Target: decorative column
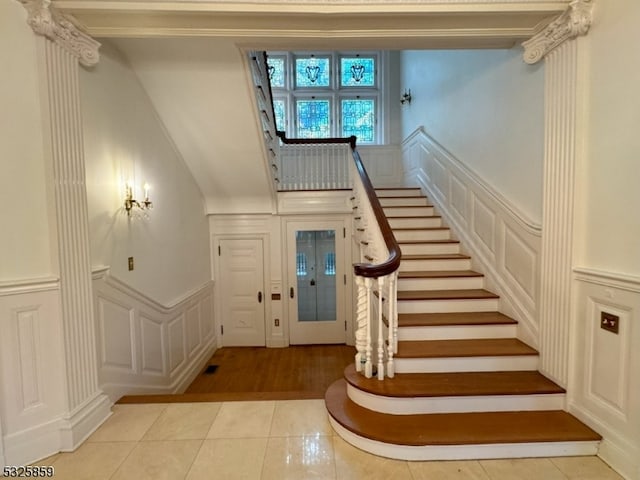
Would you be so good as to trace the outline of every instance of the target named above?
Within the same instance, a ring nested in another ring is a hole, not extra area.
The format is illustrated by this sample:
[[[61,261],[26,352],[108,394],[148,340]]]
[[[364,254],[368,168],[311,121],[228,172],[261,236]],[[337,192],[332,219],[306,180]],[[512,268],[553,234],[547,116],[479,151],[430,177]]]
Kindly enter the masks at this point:
[[[69,19],[52,10],[49,0],[21,0],[28,12],[28,23],[37,34],[43,37],[40,52],[40,75],[42,84],[43,116],[45,120],[44,135],[46,140],[45,153],[53,193],[58,266],[60,279],[63,345],[65,357],[67,411],[61,428],[62,448],[73,448],[108,415],[109,400],[98,388],[94,316],[92,297],[90,246],[85,175],[83,136],[80,101],[78,63],[87,66],[97,64],[99,43],[80,31]]]
[[[539,34],[522,44],[525,49],[524,58],[527,63],[535,63],[545,57],[545,141],[543,179],[543,207],[541,261],[541,285],[539,311],[540,370],[561,385],[567,386],[569,367],[569,345],[572,296],[572,255],[573,251],[575,171],[578,158],[578,147],[580,136],[578,117],[579,98],[577,89],[578,69],[578,43],[575,37],[586,34],[591,23],[591,0],[574,0],[566,11]]]

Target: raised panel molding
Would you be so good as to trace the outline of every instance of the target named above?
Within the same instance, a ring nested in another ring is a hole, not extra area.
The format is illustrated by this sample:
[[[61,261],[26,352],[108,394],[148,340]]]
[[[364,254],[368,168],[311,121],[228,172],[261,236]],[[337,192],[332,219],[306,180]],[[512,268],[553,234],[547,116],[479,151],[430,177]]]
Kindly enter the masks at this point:
[[[168,323],[169,357],[169,371],[170,375],[173,375],[186,359],[186,342],[185,335],[184,314],[182,314]]]
[[[142,373],[153,375],[164,375],[166,370],[164,363],[166,344],[162,323],[146,316],[142,314],[140,315],[141,339]]]
[[[199,345],[202,339],[201,318],[199,305],[195,305],[187,309],[186,314],[186,323],[188,347],[188,353],[190,357],[193,354]]]
[[[350,200],[351,190],[343,191],[310,191],[278,192],[278,214],[315,213],[319,214],[342,213],[352,213],[352,206]]]
[[[404,180],[407,185],[418,185],[424,190],[474,261],[474,266],[485,274],[487,286],[500,295],[500,310],[518,320],[518,336],[535,347],[538,343],[538,329],[537,312],[539,296],[541,226],[529,219],[514,205],[444,148],[422,128],[418,128],[402,143],[402,152],[405,169]],[[419,161],[414,164],[415,157]]]
[[[373,185],[377,187],[392,186],[396,186],[401,183],[403,174],[401,156],[400,146],[396,145],[380,146],[368,146],[360,145],[358,150]]]
[[[98,296],[98,323],[101,341],[101,368],[120,369],[133,373],[136,367],[135,354],[134,313],[133,309],[128,306],[120,304],[116,300]]]
[[[504,254],[503,261],[504,267],[513,279],[523,290],[533,302],[536,297],[536,266],[539,260],[537,252],[531,247],[515,232],[509,226],[505,226],[504,233]]]
[[[496,226],[496,213],[492,209],[476,196],[473,196],[472,221],[472,227],[475,234],[481,241],[493,257],[495,257],[496,245],[495,246]]]
[[[114,402],[123,395],[147,393],[151,394],[180,393],[188,386],[215,350],[216,340],[212,307],[213,282],[209,282],[185,295],[171,305],[163,305],[110,275],[108,267],[98,267],[93,272],[94,293],[97,313],[99,359],[109,355],[110,365],[100,366],[98,377],[100,386]],[[111,358],[117,353],[124,357],[120,349],[124,346],[117,340],[124,337],[126,314],[131,321],[131,362],[134,368],[125,368],[123,361],[115,362]],[[117,334],[102,327],[106,325],[103,319],[106,315],[122,319],[111,325],[111,329],[121,331]],[[105,310],[105,304],[111,305]]]
[[[40,342],[38,336],[39,308],[31,308],[21,309],[15,312],[15,320],[17,328],[17,332],[19,359],[22,400],[22,406],[25,410],[41,402],[40,383],[40,377],[41,373],[38,367],[41,353]]]

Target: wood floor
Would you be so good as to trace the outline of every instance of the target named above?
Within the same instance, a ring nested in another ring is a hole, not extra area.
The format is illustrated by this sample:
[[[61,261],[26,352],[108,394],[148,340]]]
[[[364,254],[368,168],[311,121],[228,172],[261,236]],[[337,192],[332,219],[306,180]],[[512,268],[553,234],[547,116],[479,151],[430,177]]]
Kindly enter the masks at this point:
[[[225,347],[218,349],[206,365],[217,365],[215,373],[206,374],[204,369],[182,395],[145,395],[125,396],[117,403],[155,403],[246,400],[275,400],[323,398],[328,387],[335,381],[343,377],[345,367],[354,361],[355,347],[343,345],[313,345],[309,346],[293,346],[285,348],[241,347]]]

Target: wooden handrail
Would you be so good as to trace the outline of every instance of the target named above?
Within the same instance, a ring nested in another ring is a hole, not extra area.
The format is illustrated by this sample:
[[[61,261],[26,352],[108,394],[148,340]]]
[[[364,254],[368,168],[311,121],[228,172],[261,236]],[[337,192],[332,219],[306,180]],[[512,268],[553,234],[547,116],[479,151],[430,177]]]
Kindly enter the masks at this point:
[[[286,138],[286,132],[278,130],[276,133],[281,140],[284,144],[340,144],[344,143],[349,144],[352,150],[355,150],[356,146],[356,136],[344,137],[318,138]]]
[[[355,148],[355,142],[352,148],[352,152],[356,168],[364,187],[384,240],[389,256],[385,262],[378,264],[370,264],[358,263],[354,264],[354,273],[359,276],[372,278],[376,278],[388,275],[396,271],[399,267],[401,259],[401,252],[375,191],[358,152]]]

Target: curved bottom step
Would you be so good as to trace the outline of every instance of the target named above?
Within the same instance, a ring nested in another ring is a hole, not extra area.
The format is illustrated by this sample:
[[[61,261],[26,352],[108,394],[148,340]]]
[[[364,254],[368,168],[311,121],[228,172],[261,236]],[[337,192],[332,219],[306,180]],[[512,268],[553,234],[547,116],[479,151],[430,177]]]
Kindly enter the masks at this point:
[[[595,455],[601,438],[598,434],[569,414],[561,411],[505,412],[439,414],[393,415],[375,412],[357,405],[347,397],[346,382],[343,378],[331,385],[324,396],[332,427],[344,440],[361,449],[380,456],[405,460],[440,460]]]

